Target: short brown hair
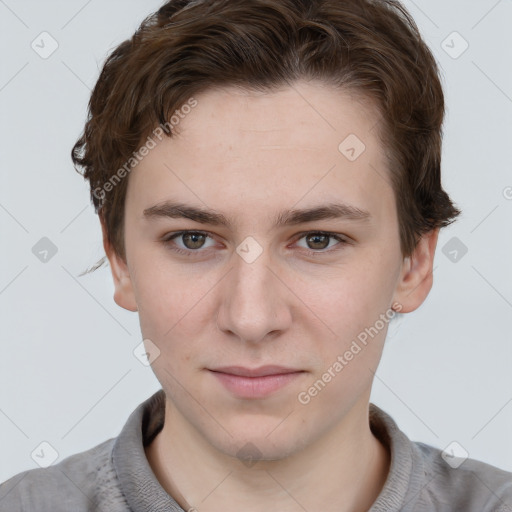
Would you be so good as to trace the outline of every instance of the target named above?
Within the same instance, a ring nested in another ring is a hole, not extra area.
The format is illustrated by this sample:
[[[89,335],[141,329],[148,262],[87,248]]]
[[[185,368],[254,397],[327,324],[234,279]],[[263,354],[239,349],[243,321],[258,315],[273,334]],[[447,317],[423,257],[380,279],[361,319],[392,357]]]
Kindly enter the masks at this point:
[[[232,85],[263,92],[279,88],[299,79],[317,79],[373,101],[379,115],[379,137],[388,158],[390,177],[396,200],[402,256],[411,255],[421,235],[435,228],[449,225],[460,213],[441,186],[441,155],[444,97],[436,62],[411,16],[399,2],[394,0],[171,0],[144,20],[131,39],[124,41],[109,54],[90,98],[88,117],[84,131],[72,149],[74,167],[90,182],[91,199],[106,228],[108,240],[118,254],[125,259],[123,224],[127,179],[111,181],[156,126],[169,126],[168,117],[195,94],[216,86]],[[172,130],[165,130],[165,136],[172,136]]]

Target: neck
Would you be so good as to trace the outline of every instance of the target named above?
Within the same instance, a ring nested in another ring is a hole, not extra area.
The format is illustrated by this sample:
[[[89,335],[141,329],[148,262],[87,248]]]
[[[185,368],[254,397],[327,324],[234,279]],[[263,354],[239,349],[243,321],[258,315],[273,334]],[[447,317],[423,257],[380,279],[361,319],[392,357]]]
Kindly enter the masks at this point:
[[[229,512],[242,510],[250,512],[266,511],[271,509],[286,512],[313,510],[344,512],[361,512],[369,510],[384,486],[390,464],[390,453],[371,432],[368,419],[368,406],[354,406],[343,423],[325,434],[314,443],[284,459],[278,460],[263,460],[248,464],[221,452],[198,438],[194,430],[186,427],[182,418],[167,401],[164,428],[146,449],[148,461],[161,485],[178,503],[184,510],[217,511]]]

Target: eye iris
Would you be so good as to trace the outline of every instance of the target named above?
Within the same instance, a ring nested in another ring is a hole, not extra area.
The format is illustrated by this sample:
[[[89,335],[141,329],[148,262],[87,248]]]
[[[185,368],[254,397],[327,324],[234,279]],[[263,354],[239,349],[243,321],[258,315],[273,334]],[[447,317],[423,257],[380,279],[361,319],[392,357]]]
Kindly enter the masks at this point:
[[[205,235],[198,233],[187,233],[182,235],[182,239],[185,245],[188,249],[197,249],[201,247],[204,243],[204,241]],[[192,246],[188,246],[190,241],[192,241]],[[197,240],[200,239],[199,241]]]
[[[329,237],[328,235],[320,234],[314,234],[306,237],[307,242],[309,247],[312,249],[323,249],[327,247],[329,242]],[[318,243],[322,246],[321,247],[315,246],[317,247],[311,247],[310,241],[313,240],[313,245]],[[320,243],[318,240],[321,239]]]

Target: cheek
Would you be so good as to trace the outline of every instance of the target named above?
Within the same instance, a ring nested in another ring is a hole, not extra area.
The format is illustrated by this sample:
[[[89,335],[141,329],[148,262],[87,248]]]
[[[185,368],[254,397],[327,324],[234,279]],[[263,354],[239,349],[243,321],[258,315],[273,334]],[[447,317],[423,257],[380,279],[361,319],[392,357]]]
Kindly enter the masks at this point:
[[[322,330],[312,334],[314,339],[323,341],[315,341],[315,352],[319,355],[309,386],[302,389],[304,400],[318,405],[312,407],[335,407],[340,400],[345,401],[358,396],[370,386],[381,357],[386,334],[389,323],[394,314],[390,307],[393,291],[391,273],[385,271],[390,269],[381,254],[380,258],[375,257],[361,258],[360,262],[338,271],[325,281],[325,285],[315,287],[306,285],[312,283],[301,283],[299,290],[305,303],[320,321],[315,324]]]
[[[347,341],[372,324],[378,319],[380,314],[386,311],[393,295],[392,275],[381,256],[377,257],[368,252],[355,259],[347,260],[347,264],[325,272],[307,276],[302,275],[292,280],[292,289],[301,300],[301,308],[310,310],[330,338]]]
[[[333,418],[343,414],[346,409],[339,409],[343,407],[348,408],[352,405],[364,394],[370,392],[374,374],[377,370],[381,357],[389,320],[387,322],[379,319],[380,312],[373,320],[366,322],[361,317],[360,324],[366,326],[361,329],[353,329],[352,323],[346,323],[347,329],[336,338],[332,337],[319,347],[321,354],[321,362],[314,370],[310,380],[303,385],[296,398],[298,403],[305,407],[304,414],[315,413],[308,419],[314,421],[315,417],[324,415],[326,411],[331,411]]]
[[[180,373],[186,368],[199,364],[197,356],[201,351],[201,344],[212,332],[212,328],[215,324],[215,311],[212,299],[214,295],[215,283],[219,281],[218,276],[212,272],[195,273],[176,266],[172,266],[167,262],[159,262],[157,258],[151,258],[147,252],[139,259],[135,281],[135,293],[137,298],[140,326],[143,338],[151,340],[158,348],[162,357],[157,359],[153,366],[156,372],[158,367],[167,368],[171,371]]]
[[[176,272],[170,272],[146,253],[145,257],[135,259],[134,264],[137,270],[133,279],[136,298],[139,310],[139,317],[141,329],[143,336],[150,339],[159,345],[164,343],[166,338],[170,337],[177,328],[182,327],[183,320],[187,318],[187,313],[193,312],[194,296],[197,291],[192,292],[190,287],[185,278]]]

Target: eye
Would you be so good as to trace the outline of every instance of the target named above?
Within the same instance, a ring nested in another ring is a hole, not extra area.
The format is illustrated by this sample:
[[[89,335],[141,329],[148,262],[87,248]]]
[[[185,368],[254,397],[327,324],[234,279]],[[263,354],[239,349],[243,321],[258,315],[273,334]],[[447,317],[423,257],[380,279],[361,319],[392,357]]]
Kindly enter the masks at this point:
[[[205,247],[204,243],[207,238],[213,241],[208,235],[207,233],[196,231],[183,231],[172,234],[171,236],[165,237],[163,241],[165,245],[169,245],[171,249],[181,254],[191,255],[192,253],[197,252]],[[181,242],[181,246],[176,242]]]
[[[302,235],[298,240],[305,239],[307,245],[306,247],[302,246],[310,252],[316,253],[329,252],[338,249],[334,249],[328,248],[333,246],[349,244],[349,241],[341,236],[333,233],[325,232],[310,232]],[[337,243],[330,245],[330,244],[334,239]]]
[[[215,244],[214,240],[208,233],[199,231],[181,231],[170,234],[163,238],[163,243],[176,253],[182,254],[188,256],[199,255],[207,249]],[[306,247],[299,245],[310,254],[320,254],[334,252],[342,247],[336,248],[336,246],[350,245],[350,241],[344,237],[334,233],[317,231],[300,234],[300,237],[296,239],[297,241],[305,239],[306,243]],[[211,244],[206,246],[205,243],[210,238]]]

